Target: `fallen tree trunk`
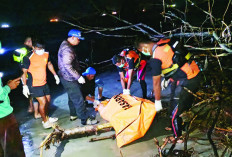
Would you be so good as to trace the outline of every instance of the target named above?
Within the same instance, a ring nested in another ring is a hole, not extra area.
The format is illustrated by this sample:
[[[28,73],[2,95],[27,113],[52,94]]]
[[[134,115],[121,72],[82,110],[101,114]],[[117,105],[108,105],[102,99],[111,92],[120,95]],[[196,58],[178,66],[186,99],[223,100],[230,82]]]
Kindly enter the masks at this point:
[[[103,123],[105,124],[96,125],[92,125],[81,127],[74,128],[65,130],[61,128],[57,125],[58,126],[54,126],[54,129],[52,133],[50,133],[40,145],[40,157],[42,157],[42,151],[44,146],[45,146],[45,150],[50,148],[50,144],[52,143],[54,144],[55,142],[58,143],[63,140],[71,138],[75,138],[82,137],[90,135],[95,135],[99,133],[111,131],[113,128],[111,124],[109,123]]]

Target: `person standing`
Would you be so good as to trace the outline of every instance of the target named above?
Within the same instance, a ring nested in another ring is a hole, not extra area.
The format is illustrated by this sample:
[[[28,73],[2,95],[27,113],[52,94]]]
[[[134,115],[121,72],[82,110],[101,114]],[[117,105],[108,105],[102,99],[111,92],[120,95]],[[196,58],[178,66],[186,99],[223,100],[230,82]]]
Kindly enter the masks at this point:
[[[24,57],[29,54],[32,50],[32,38],[28,36],[24,41],[24,46],[21,48],[15,50],[13,54],[13,59],[14,61],[19,63],[19,67],[21,71],[22,69],[21,64],[23,60]],[[34,111],[34,118],[41,118],[41,116],[39,112],[38,106],[39,106],[38,102],[30,96],[29,97],[29,104],[28,111],[29,113],[33,113]]]
[[[79,64],[76,53],[75,52],[73,47],[79,45],[80,41],[85,39],[81,36],[81,31],[80,31],[76,29],[71,29],[68,34],[68,38],[62,42],[59,48],[58,55],[58,65],[59,71],[58,73],[60,77],[61,82],[64,88],[68,94],[68,103],[70,111],[70,120],[76,119],[78,115],[81,120],[81,124],[84,125],[92,125],[97,123],[97,120],[89,118],[90,116],[86,109],[82,93],[81,94],[80,84],[84,84],[85,83],[85,79],[81,76]]]
[[[46,68],[47,66],[49,70],[54,76],[55,81],[56,79],[56,84],[59,84],[60,81],[58,76],[55,71],[53,65],[50,60],[49,53],[45,51],[45,47],[43,41],[39,40],[35,40],[34,42],[33,40],[33,47],[34,47],[33,51],[23,58],[22,66],[23,70],[22,80],[23,84],[23,94],[28,98],[29,94],[30,95],[38,100],[39,104],[39,111],[41,115],[42,119],[42,124],[45,129],[50,128],[52,127],[53,123],[57,121],[59,119],[55,117],[54,118],[50,117],[48,117],[48,109],[50,102],[50,92],[49,88],[47,84],[47,79]],[[27,76],[28,74],[28,78],[27,80]]]
[[[148,36],[144,36],[137,39],[135,44],[138,50],[142,52],[143,54],[151,57],[150,64],[152,69],[153,83],[153,89],[155,96],[155,106],[157,111],[162,110],[161,95],[161,75],[165,77],[165,79],[171,78],[175,81],[172,82],[171,93],[170,106],[172,121],[171,119],[172,124],[173,138],[171,139],[172,141],[183,142],[181,138],[182,134],[182,119],[179,115],[190,108],[194,99],[193,95],[183,89],[185,87],[195,93],[198,89],[201,81],[201,77],[199,68],[195,61],[191,59],[191,54],[186,51],[183,46],[179,41],[168,39],[162,39],[157,42],[153,41]],[[175,95],[176,91],[177,84],[178,80],[183,82],[181,92],[177,95]]]
[[[25,157],[25,154],[22,141],[22,137],[20,133],[18,124],[13,113],[13,109],[10,105],[10,100],[8,95],[12,89],[16,89],[20,82],[20,78],[8,81],[6,86],[2,87],[2,81],[0,76],[0,156],[3,157]]]
[[[123,89],[123,94],[130,94],[130,89],[132,82],[132,78],[133,76],[136,72],[137,70],[137,78],[140,83],[142,91],[143,97],[143,98],[147,98],[147,85],[145,81],[146,69],[147,62],[145,58],[145,57],[142,56],[142,54],[138,54],[137,55],[136,50],[124,49],[118,56],[118,54],[113,56],[112,61],[114,65],[116,65],[119,72],[121,84]],[[124,70],[126,71],[126,75],[124,77]]]

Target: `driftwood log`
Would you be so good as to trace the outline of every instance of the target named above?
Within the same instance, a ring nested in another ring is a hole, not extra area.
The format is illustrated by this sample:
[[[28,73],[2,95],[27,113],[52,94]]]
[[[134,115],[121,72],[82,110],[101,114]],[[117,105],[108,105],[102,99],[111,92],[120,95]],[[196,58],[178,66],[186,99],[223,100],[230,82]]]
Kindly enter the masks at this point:
[[[43,148],[45,145],[45,150],[50,148],[50,144],[53,143],[58,143],[66,139],[83,137],[85,136],[94,135],[105,132],[111,131],[113,128],[111,124],[109,123],[105,123],[103,124],[95,125],[91,125],[82,127],[78,127],[70,129],[63,129],[58,126],[59,125],[52,127],[54,128],[53,132],[48,135],[40,145],[40,157],[42,157],[42,154]]]

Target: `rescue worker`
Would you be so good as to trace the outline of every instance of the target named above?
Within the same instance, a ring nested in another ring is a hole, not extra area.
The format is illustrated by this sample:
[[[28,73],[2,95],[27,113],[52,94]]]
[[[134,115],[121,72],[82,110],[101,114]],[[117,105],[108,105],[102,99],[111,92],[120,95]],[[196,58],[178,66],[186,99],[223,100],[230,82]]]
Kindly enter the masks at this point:
[[[24,46],[22,48],[18,49],[15,50],[13,54],[13,59],[14,61],[19,63],[19,67],[21,71],[22,69],[21,64],[23,60],[23,56],[24,57],[29,54],[32,50],[32,41],[31,37],[26,37],[25,41],[24,42]],[[37,101],[30,96],[29,97],[29,104],[28,111],[29,113],[33,113],[34,111],[34,116],[37,120],[37,118],[41,118],[41,116],[38,110],[38,105],[39,105]]]
[[[130,89],[132,82],[132,78],[133,76],[136,72],[137,70],[137,78],[140,83],[142,90],[143,98],[147,98],[147,85],[145,81],[146,68],[147,62],[145,58],[142,54],[138,54],[137,55],[136,50],[130,49],[124,49],[118,56],[118,54],[113,56],[112,61],[114,65],[116,65],[119,72],[121,84],[123,89],[123,94],[127,94],[130,95]],[[124,71],[126,71],[126,75],[124,77]]]
[[[24,56],[25,56],[30,52],[32,51],[32,41],[31,37],[26,37],[25,41],[24,42],[24,46],[21,48],[15,50],[13,54],[13,60],[20,63],[22,62]]]
[[[85,83],[85,80],[83,76],[81,76],[79,63],[77,59],[77,56],[73,47],[79,45],[80,41],[85,39],[81,36],[81,31],[80,31],[76,29],[71,29],[68,34],[68,38],[61,43],[58,53],[58,60],[59,74],[61,81],[62,84],[68,95],[68,103],[70,111],[70,120],[72,119],[76,119],[76,115],[77,116],[81,119],[81,124],[84,125],[92,125],[98,123],[96,122],[98,121],[91,117],[87,111],[85,105],[83,96],[81,92],[80,85]]]
[[[53,65],[50,60],[49,53],[45,51],[45,47],[43,41],[39,40],[35,40],[34,42],[33,40],[33,47],[34,47],[33,51],[23,58],[22,66],[23,70],[22,80],[23,84],[23,94],[28,98],[29,94],[30,95],[38,100],[39,104],[39,111],[41,115],[42,119],[42,124],[44,128],[51,128],[54,122],[55,122],[59,119],[57,118],[48,117],[48,109],[50,102],[50,92],[49,88],[47,84],[47,80],[46,67],[48,67],[49,71],[53,74],[57,85],[60,81],[58,76],[55,71]],[[27,76],[28,74],[28,78],[27,80]]]
[[[83,96],[86,101],[91,101],[93,104],[95,109],[100,103],[100,101],[104,100],[103,99],[102,93],[103,89],[103,85],[104,85],[102,80],[99,79],[95,80],[95,78],[96,70],[94,68],[90,67],[88,68],[87,68],[85,72],[81,74],[84,76],[84,77],[86,81],[84,85],[83,83],[81,86],[81,89]],[[98,101],[97,99],[96,101],[95,97],[95,88],[98,87],[98,95],[102,95],[101,96]]]
[[[152,70],[153,82],[153,89],[155,96],[155,106],[157,111],[162,110],[161,96],[161,75],[165,77],[166,79],[171,78],[174,80],[171,87],[171,94],[170,107],[172,112],[172,118],[171,123],[172,121],[173,138],[171,138],[172,141],[183,142],[180,138],[182,134],[182,119],[180,115],[183,111],[188,110],[193,102],[193,96],[185,90],[183,88],[184,86],[193,92],[196,92],[200,84],[201,80],[200,71],[198,66],[195,61],[190,58],[191,54],[187,52],[187,51],[183,49],[183,45],[178,41],[167,39],[162,39],[157,42],[152,41],[149,37],[145,36],[137,39],[135,43],[138,50],[142,52],[143,54],[151,57],[150,62]],[[177,81],[183,81],[182,89],[179,94],[175,96],[176,89],[176,85]]]

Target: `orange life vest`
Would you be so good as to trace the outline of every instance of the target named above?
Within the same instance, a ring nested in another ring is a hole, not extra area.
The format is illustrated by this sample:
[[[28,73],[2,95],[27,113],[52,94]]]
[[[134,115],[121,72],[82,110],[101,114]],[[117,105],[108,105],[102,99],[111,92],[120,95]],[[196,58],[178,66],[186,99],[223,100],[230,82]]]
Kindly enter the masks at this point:
[[[42,86],[46,84],[47,82],[46,73],[46,69],[48,61],[49,54],[50,53],[46,52],[42,55],[39,55],[35,53],[31,53],[33,54],[29,57],[30,63],[30,65],[28,71],[32,76],[32,86],[34,87],[38,86]]]
[[[186,73],[187,77],[187,79],[191,79],[195,77],[200,71],[199,67],[198,66],[195,61],[193,61],[190,63],[185,63],[182,67],[178,67],[178,65],[177,64],[173,64],[173,59],[174,53],[172,47],[168,44],[167,43],[171,40],[169,39],[162,39],[156,44],[158,45],[155,49],[153,53],[152,59],[153,58],[158,59],[160,60],[162,64],[161,65],[162,73],[165,74],[164,70],[165,71],[167,69],[171,70],[175,70],[178,68],[179,68],[184,72]]]
[[[134,58],[134,63],[138,62],[137,63],[136,65],[135,63],[135,68],[138,68],[139,67],[141,58],[139,54],[138,54],[133,50],[127,50],[129,51],[123,50],[120,54],[120,56],[127,57],[125,58],[130,59]],[[129,66],[127,62],[126,62],[124,67],[127,66]]]

